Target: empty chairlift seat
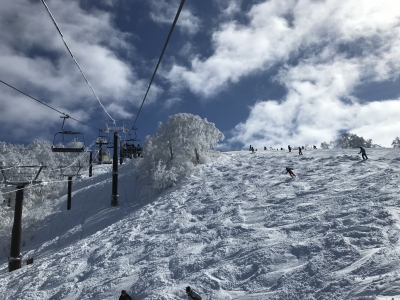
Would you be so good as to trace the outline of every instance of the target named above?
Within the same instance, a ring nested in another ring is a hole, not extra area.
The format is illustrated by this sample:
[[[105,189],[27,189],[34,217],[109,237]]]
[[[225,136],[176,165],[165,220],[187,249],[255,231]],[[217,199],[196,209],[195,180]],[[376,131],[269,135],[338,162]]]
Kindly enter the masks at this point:
[[[55,134],[52,147],[52,152],[64,152],[62,153],[71,152],[84,152],[86,148],[84,136],[82,133],[73,131],[68,131],[64,129],[65,119],[69,118],[68,114],[67,116],[60,116],[63,118],[62,131]]]

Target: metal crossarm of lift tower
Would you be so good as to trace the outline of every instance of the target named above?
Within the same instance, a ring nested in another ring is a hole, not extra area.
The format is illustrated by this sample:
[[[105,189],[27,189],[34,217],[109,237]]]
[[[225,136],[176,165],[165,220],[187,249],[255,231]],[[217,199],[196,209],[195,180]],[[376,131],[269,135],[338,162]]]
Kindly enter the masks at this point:
[[[126,120],[103,120],[106,126],[106,128],[102,130],[105,133],[115,132],[119,132],[128,133],[129,131],[130,130],[126,128],[126,124],[130,121]]]
[[[47,166],[40,165],[36,166],[16,166],[12,168],[5,169],[0,165],[0,170],[2,174],[3,178],[3,182],[5,185],[24,186],[31,184],[37,184],[42,182],[41,180],[37,180],[43,168]],[[19,171],[22,169],[28,169],[32,170],[37,169],[37,171]]]

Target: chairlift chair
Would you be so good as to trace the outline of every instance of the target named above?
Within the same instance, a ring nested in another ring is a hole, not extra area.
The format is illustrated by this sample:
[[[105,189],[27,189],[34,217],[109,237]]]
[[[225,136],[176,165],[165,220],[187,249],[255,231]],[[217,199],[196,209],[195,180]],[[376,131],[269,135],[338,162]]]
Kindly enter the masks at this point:
[[[62,131],[55,134],[52,147],[52,152],[63,152],[61,153],[76,152],[74,153],[84,152],[86,147],[85,142],[84,135],[80,132],[68,131],[64,129],[65,121],[69,116],[68,115],[59,117],[64,119],[62,125]]]
[[[106,136],[99,134],[96,138],[95,143],[98,145],[107,145],[109,142],[109,138]]]
[[[80,174],[79,173],[83,166],[80,165],[80,162],[78,165],[70,166],[59,166],[61,176],[64,177],[79,177]]]
[[[135,157],[140,156],[141,152],[141,148],[138,143],[139,148],[134,145],[134,141],[140,141],[140,140],[136,138],[136,130],[138,129],[134,129],[135,131],[135,136],[134,138],[130,137],[129,139],[123,140],[120,141],[120,156],[123,158],[131,158]]]

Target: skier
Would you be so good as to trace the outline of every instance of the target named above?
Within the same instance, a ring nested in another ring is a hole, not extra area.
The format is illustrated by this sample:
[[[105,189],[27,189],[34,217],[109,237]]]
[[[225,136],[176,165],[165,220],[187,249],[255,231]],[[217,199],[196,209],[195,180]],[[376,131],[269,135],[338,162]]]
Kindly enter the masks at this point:
[[[302,148],[300,147],[298,147],[299,153],[299,155],[303,155],[302,150]]]
[[[252,146],[250,144],[249,150],[252,151]]]
[[[368,157],[367,157],[365,149],[362,147],[360,147],[360,152],[357,154],[360,154],[361,152],[363,160],[366,159],[368,159]]]
[[[125,290],[122,290],[121,293],[121,297],[120,295],[119,300],[132,300],[132,298],[127,294]]]
[[[286,168],[286,174],[289,173],[289,174],[292,178],[296,177],[296,175],[292,170],[294,169],[287,167]]]
[[[292,149],[289,144],[288,147],[289,152],[291,152],[291,148]]]
[[[190,286],[187,286],[186,288],[186,292],[188,296],[188,300],[201,300],[202,298],[201,296],[194,291],[193,290]]]

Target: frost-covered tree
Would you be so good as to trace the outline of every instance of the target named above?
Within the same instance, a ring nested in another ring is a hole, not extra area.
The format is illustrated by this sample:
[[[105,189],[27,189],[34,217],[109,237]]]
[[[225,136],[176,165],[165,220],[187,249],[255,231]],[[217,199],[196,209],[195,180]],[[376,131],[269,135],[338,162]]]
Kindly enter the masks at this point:
[[[216,128],[214,123],[208,122],[207,119],[202,119],[198,116],[186,113],[180,113],[170,117],[166,124],[159,123],[156,135],[147,136],[143,148],[143,154],[144,158],[140,167],[150,178],[152,183],[152,187],[158,190],[162,190],[171,187],[181,179],[190,174],[195,164],[207,162],[210,156],[213,151],[213,147],[220,141],[224,139],[224,135]]]
[[[337,148],[337,143],[336,143],[332,141],[331,140],[329,144],[326,142],[322,142],[320,146],[322,150],[323,149],[332,149]]]
[[[329,144],[326,142],[322,142],[320,146],[322,150],[323,149],[329,149]]]
[[[391,144],[393,148],[400,148],[400,141],[399,137],[396,137],[395,140],[393,140],[392,144]]]
[[[23,214],[25,215],[26,210],[35,205],[41,203],[46,203],[49,207],[46,204],[41,212],[35,216],[36,220],[28,220],[24,219],[24,226],[29,227],[33,221],[42,219],[51,212],[52,201],[59,196],[61,192],[66,190],[66,178],[60,175],[60,166],[68,166],[72,164],[76,165],[79,161],[82,168],[81,173],[87,171],[89,164],[89,154],[75,153],[54,153],[51,149],[52,143],[48,141],[44,141],[34,140],[30,145],[7,144],[0,141],[0,161],[3,168],[11,170],[15,166],[37,166],[43,164],[48,168],[43,169],[39,177],[43,184],[37,185],[30,185],[25,189],[24,196],[24,209]],[[0,217],[0,232],[4,230],[9,233],[12,225],[14,207],[15,203],[15,186],[7,186],[1,183],[0,186]],[[4,177],[0,174],[0,181]]]
[[[339,137],[337,141],[338,147],[343,149],[350,148],[355,148],[362,147],[369,148],[373,147],[372,139],[368,139],[366,140],[362,137],[360,137],[355,134],[350,133],[346,132],[347,133],[342,133]]]

